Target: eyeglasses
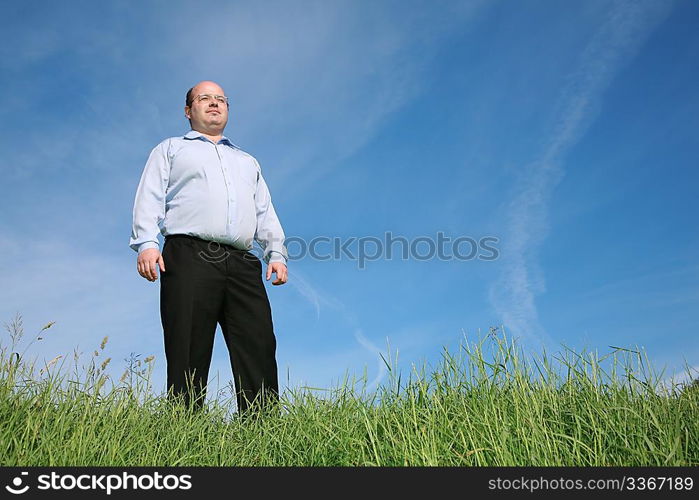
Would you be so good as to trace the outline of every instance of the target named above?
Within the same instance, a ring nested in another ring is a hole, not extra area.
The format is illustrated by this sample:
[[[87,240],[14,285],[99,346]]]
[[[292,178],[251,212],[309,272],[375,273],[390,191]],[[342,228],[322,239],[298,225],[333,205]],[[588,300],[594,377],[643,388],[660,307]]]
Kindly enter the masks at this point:
[[[220,104],[228,104],[228,97],[220,95],[208,94],[199,94],[192,99],[195,101],[206,104],[214,101]]]

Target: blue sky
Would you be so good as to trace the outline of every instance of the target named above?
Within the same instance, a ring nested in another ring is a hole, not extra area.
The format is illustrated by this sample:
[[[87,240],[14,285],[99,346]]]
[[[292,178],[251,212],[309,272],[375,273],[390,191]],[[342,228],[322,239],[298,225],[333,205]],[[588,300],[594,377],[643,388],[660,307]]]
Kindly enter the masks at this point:
[[[497,260],[377,259],[360,269],[355,259],[292,259],[288,285],[268,288],[274,318],[281,386],[331,387],[346,374],[366,375],[370,388],[387,379],[379,353],[397,352],[401,368],[438,361],[442,349],[501,325],[532,351],[568,346],[609,351],[608,346],[644,347],[657,367],[671,374],[699,364],[699,232],[698,116],[699,4],[687,1],[504,2],[209,2],[202,8],[187,2],[21,2],[4,7],[0,30],[1,131],[3,196],[0,202],[0,319],[6,323],[21,312],[29,335],[51,320],[57,323],[31,352],[40,359],[71,354],[76,346],[88,356],[107,335],[114,377],[122,374],[128,354],[155,355],[155,389],[164,389],[165,367],[159,312],[159,282],[149,283],[136,273],[136,254],[128,248],[134,194],[148,153],[160,140],[189,130],[182,111],[185,91],[203,78],[218,81],[232,100],[227,136],[259,160],[287,235],[305,239],[397,236],[497,238]],[[218,332],[211,371],[212,387],[223,387],[232,379],[225,344]]]

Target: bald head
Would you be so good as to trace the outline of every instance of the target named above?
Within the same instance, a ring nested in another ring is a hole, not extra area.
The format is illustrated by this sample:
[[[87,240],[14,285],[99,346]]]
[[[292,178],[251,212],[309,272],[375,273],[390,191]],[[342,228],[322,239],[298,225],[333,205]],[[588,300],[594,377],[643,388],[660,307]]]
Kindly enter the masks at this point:
[[[189,90],[186,95],[186,106],[191,106],[192,101],[194,97],[200,94],[205,93],[210,93],[222,95],[225,95],[225,93],[221,86],[216,83],[212,81],[201,81],[191,88]],[[205,91],[201,90],[204,88],[209,89],[216,89],[216,92]]]

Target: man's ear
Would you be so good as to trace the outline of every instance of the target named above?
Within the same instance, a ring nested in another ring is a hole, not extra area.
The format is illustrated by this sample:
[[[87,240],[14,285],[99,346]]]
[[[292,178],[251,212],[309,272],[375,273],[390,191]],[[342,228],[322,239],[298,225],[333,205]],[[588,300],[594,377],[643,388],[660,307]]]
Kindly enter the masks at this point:
[[[185,116],[187,119],[191,119],[190,111],[191,112],[190,106],[185,106],[184,109]]]

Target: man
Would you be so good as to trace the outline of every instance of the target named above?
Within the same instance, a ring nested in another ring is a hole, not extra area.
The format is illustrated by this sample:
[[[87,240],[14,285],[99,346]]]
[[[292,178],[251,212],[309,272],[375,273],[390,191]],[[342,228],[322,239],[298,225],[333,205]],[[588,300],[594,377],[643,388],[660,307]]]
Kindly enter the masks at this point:
[[[202,81],[187,92],[184,112],[192,128],[185,136],[166,139],[153,149],[145,166],[135,197],[130,247],[138,252],[137,268],[140,275],[153,283],[161,275],[160,308],[167,364],[168,395],[183,399],[186,405],[201,408],[204,402],[216,326],[221,325],[233,370],[239,412],[244,412],[254,403],[278,402],[277,366],[275,356],[276,344],[269,301],[261,276],[263,264],[250,250],[254,238],[264,250],[263,259],[267,263],[266,280],[277,274],[273,285],[281,285],[287,282],[287,251],[284,245],[284,233],[271,201],[271,196],[256,159],[233,144],[223,133],[228,120],[229,103],[222,88],[214,82]],[[166,237],[161,254],[157,237],[160,231]]]

